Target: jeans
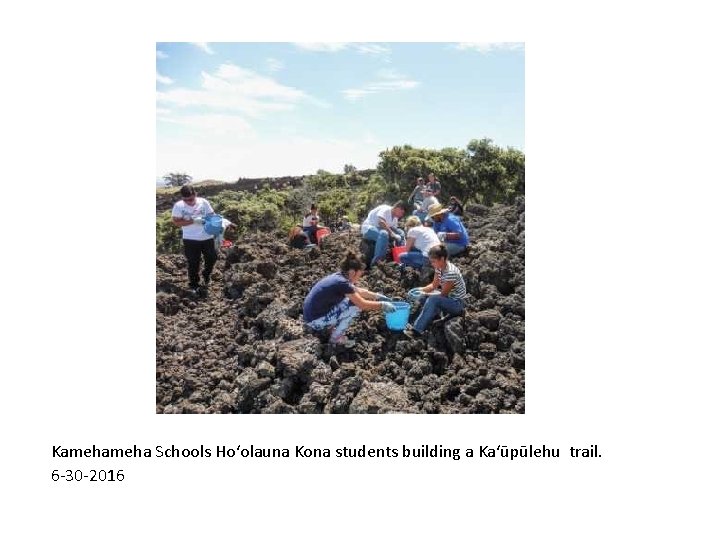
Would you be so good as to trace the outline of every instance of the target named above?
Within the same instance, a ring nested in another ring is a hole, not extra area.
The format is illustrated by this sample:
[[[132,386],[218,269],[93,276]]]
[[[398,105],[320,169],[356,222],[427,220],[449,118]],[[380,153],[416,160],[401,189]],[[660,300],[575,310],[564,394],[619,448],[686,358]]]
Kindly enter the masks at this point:
[[[208,281],[217,258],[217,253],[215,249],[214,237],[206,240],[183,240],[184,250],[185,255],[188,262],[188,275],[190,287],[195,289],[199,284],[199,274],[201,255],[204,260],[203,278]]]
[[[352,319],[358,315],[361,310],[356,306],[346,297],[339,303],[331,308],[327,314],[312,321],[308,324],[312,329],[317,330],[331,326],[335,327],[331,334],[331,340],[334,341],[344,334],[352,321]]]
[[[366,233],[362,237],[375,242],[375,249],[372,261],[371,260],[370,265],[374,264],[385,257],[387,251],[389,240],[388,232],[384,229],[379,229],[376,227],[370,226]],[[401,239],[398,245],[405,245],[405,233],[400,229],[392,228],[393,232],[400,235]]]
[[[311,226],[307,227],[303,227],[303,231],[307,234],[309,239],[311,243],[316,244],[317,244],[317,237],[316,235],[318,228],[317,226]]]
[[[445,245],[450,256],[454,256],[466,250],[468,246],[464,246],[460,244],[451,242],[445,242]]]
[[[413,248],[411,251],[401,254],[399,258],[400,263],[406,265],[411,266],[415,268],[421,268],[425,266],[430,266],[429,258],[423,255],[422,252]]]
[[[464,310],[464,301],[448,297],[438,294],[422,296],[420,302],[424,303],[420,314],[413,325],[416,332],[423,332],[433,320],[438,313],[442,310],[452,315],[460,315]]]
[[[422,223],[425,219],[427,215],[427,212],[420,210],[415,210],[414,212],[413,210],[413,215],[419,218],[421,222]]]

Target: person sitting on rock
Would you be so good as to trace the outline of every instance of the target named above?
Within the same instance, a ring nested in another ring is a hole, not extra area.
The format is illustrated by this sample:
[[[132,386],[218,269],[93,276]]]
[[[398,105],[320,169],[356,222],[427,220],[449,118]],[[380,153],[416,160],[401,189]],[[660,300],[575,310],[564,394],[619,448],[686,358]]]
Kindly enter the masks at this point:
[[[467,294],[464,279],[458,267],[448,261],[448,251],[445,245],[441,244],[430,249],[429,254],[430,263],[435,271],[434,279],[431,283],[423,287],[412,289],[409,294],[411,299],[417,299],[423,306],[413,325],[408,324],[404,332],[408,337],[417,337],[424,332],[441,310],[451,315],[459,315],[463,313]]]
[[[289,233],[289,243],[291,247],[301,249],[312,246],[307,235],[300,226],[293,226]]]
[[[428,254],[431,248],[441,243],[437,235],[432,228],[423,226],[420,221],[416,216],[411,216],[406,221],[405,226],[407,233],[407,252],[400,255],[399,260],[401,264],[419,268],[430,265]]]
[[[469,244],[469,236],[464,225],[459,217],[449,212],[447,208],[443,208],[441,204],[431,206],[428,213],[428,218],[432,220],[432,225],[439,238],[447,247],[448,252],[452,257],[466,251]]]
[[[303,231],[307,234],[309,239],[310,239],[311,243],[316,244],[318,243],[316,235],[317,231],[319,227],[320,218],[318,214],[318,210],[316,205],[312,204],[310,208],[310,212],[304,216],[303,223]]]
[[[464,212],[463,206],[460,202],[455,196],[451,196],[449,200],[448,209],[449,212],[457,216],[462,216]]]
[[[424,197],[421,206],[413,212],[413,215],[417,217],[421,222],[425,220],[430,207],[439,203],[438,199],[434,196],[432,191],[427,187],[426,189],[422,191]]]
[[[405,244],[405,235],[402,229],[398,228],[398,219],[404,216],[405,212],[404,203],[398,200],[393,206],[383,204],[371,210],[361,227],[362,238],[375,242],[375,247],[373,256],[370,265],[374,264],[385,257],[390,240],[391,238],[396,246],[400,246]]]
[[[308,326],[314,330],[320,330],[324,328],[330,328],[330,343],[336,345],[342,345],[347,348],[354,346],[354,342],[346,337],[345,333],[352,321],[361,311],[382,310],[386,312],[392,312],[396,309],[388,297],[357,286],[357,282],[362,276],[365,270],[365,265],[360,255],[352,251],[348,251],[340,265],[340,271],[329,275],[321,279],[313,286],[305,299],[303,306],[303,317]]]

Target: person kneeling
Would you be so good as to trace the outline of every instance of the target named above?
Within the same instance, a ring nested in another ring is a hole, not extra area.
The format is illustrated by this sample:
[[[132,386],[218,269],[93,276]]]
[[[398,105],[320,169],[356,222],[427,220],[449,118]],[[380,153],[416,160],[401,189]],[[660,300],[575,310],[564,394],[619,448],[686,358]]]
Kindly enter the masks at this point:
[[[327,276],[318,281],[312,288],[305,299],[303,307],[303,314],[305,322],[314,330],[331,328],[330,344],[343,345],[348,348],[354,346],[354,342],[346,337],[345,333],[352,321],[361,311],[382,310],[386,312],[392,312],[396,309],[389,298],[379,293],[372,292],[356,285],[366,269],[360,255],[352,251],[348,251],[340,266],[340,271]]]
[[[426,330],[430,324],[441,310],[451,315],[459,315],[463,313],[465,306],[465,299],[467,295],[465,283],[460,271],[456,266],[448,261],[448,251],[446,246],[441,244],[430,249],[429,254],[430,264],[435,270],[435,275],[433,281],[424,287],[412,289],[409,293],[410,299],[422,302],[422,309],[414,324],[408,326],[403,332],[410,337],[416,337]]]

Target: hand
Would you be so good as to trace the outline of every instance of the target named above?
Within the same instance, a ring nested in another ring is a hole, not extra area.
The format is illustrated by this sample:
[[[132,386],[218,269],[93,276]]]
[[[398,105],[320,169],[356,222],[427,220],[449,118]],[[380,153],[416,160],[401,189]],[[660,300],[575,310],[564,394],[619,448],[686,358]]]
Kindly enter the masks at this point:
[[[395,312],[397,308],[396,307],[395,305],[389,302],[385,301],[381,302],[382,311],[386,313],[390,313]]]
[[[393,233],[392,236],[396,243],[397,242],[401,242],[402,240],[402,239],[401,235],[397,234],[398,233]]]
[[[438,232],[437,235],[440,241],[443,242],[446,240],[447,233],[445,232]]]
[[[202,225],[205,223],[205,219],[202,217],[199,216],[197,217],[192,218],[193,223],[197,225]]]
[[[423,296],[427,294],[419,287],[417,287],[412,289],[408,292],[408,296],[409,300],[414,301],[419,301],[419,299]]]
[[[376,300],[379,301],[390,302],[392,301],[391,298],[379,293],[377,293],[376,296]]]

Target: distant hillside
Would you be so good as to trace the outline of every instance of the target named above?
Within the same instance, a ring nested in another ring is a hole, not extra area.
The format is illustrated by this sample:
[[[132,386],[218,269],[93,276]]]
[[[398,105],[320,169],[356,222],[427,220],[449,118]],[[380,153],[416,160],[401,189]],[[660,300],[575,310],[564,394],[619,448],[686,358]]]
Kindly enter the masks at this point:
[[[194,187],[199,195],[206,198],[216,195],[222,191],[238,191],[255,192],[265,187],[276,190],[303,186],[303,181],[311,175],[298,176],[271,177],[259,178],[240,178],[235,182],[222,182],[214,180],[206,180],[189,184]],[[170,209],[178,197],[179,187],[168,188],[164,187],[156,189],[156,212],[161,212]],[[369,176],[374,173],[376,169],[358,170],[357,174],[363,176]]]

